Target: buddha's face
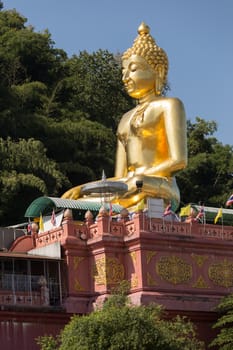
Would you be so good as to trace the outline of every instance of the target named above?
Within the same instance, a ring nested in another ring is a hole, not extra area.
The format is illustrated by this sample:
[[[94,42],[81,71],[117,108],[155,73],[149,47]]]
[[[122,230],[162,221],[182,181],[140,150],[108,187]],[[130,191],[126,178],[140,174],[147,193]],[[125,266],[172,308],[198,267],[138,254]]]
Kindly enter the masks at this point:
[[[155,87],[155,72],[145,60],[140,56],[136,55],[132,55],[130,58],[122,61],[122,80],[125,86],[126,91],[130,96],[134,98],[139,99],[147,95],[149,92],[154,91]]]

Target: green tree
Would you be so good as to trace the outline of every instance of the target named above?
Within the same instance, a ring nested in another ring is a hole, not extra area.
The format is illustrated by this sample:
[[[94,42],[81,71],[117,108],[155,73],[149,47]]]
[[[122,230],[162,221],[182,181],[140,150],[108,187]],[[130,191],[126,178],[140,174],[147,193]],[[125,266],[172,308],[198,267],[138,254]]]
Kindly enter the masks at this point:
[[[195,124],[188,121],[187,125],[188,147],[188,167],[177,175],[178,184],[181,189],[181,200],[184,204],[190,202],[197,203],[201,201],[211,206],[222,206],[231,192],[233,185],[233,178],[229,175],[232,173],[233,165],[233,148],[229,145],[222,145],[213,135],[217,128],[215,121],[206,121],[198,117],[197,116]]]
[[[54,42],[52,41],[50,33],[46,30],[42,33],[35,32],[32,26],[25,26],[27,19],[21,15],[15,10],[0,11],[0,71],[1,79],[9,86],[32,81],[39,81],[50,84],[63,76],[63,64],[67,57],[64,51],[54,48]]]
[[[0,139],[0,219],[1,226],[9,224],[13,222],[22,222],[26,208],[35,197],[49,194],[56,196],[63,184],[68,181],[58,168],[55,162],[47,157],[46,150],[41,142],[33,139],[25,140],[13,141],[9,138],[6,140]]]
[[[26,18],[21,15],[15,10],[9,10],[7,11],[0,11],[0,110],[0,137],[27,138],[36,136],[32,132],[36,133],[36,123],[38,117],[45,114],[48,102],[56,89],[56,87],[66,74],[65,64],[67,57],[66,53],[62,50],[54,48],[54,43],[48,30],[37,34],[31,26],[25,26]]]
[[[46,336],[38,338],[37,340],[38,346],[39,344],[42,350],[57,350],[59,346],[59,337],[54,337],[50,335],[51,336]]]
[[[69,73],[70,77],[66,81],[67,87],[72,90],[72,96],[70,103],[74,113],[79,110],[85,113],[85,117],[90,120],[99,122],[115,131],[118,124],[119,119],[125,111],[130,109],[134,104],[133,100],[128,96],[124,90],[122,81],[121,80],[121,66],[118,57],[110,53],[106,50],[99,50],[91,54],[90,54],[85,51],[80,52],[79,56],[75,55],[68,61]]]
[[[103,307],[85,316],[73,316],[71,320],[61,333],[60,338],[55,340],[56,344],[54,345],[54,339],[46,337],[41,337],[38,341],[42,350],[48,349],[48,343],[55,346],[50,349],[69,350],[110,350],[128,350],[140,350],[152,349],[167,350],[178,350],[182,349],[199,350],[204,349],[204,344],[196,338],[196,336],[193,325],[187,320],[178,316],[171,320],[164,320],[163,309],[159,306],[154,304],[146,306],[132,306],[125,295],[111,295]]]
[[[218,347],[218,349],[225,350],[232,350],[233,348],[233,294],[230,294],[222,299],[219,304],[217,308],[217,310],[220,314],[220,315],[217,321],[212,328],[216,329],[220,329],[219,333],[217,335],[210,345],[210,347]]]
[[[100,178],[103,168],[108,176],[112,176],[114,171],[115,146],[116,140],[115,133],[119,118],[134,103],[124,91],[121,79],[121,69],[118,57],[102,50],[89,54],[85,51],[68,59],[64,51],[54,48],[54,44],[48,31],[37,34],[31,26],[26,26],[26,19],[15,10],[0,11],[0,133],[0,137],[5,138],[10,137],[14,140],[34,138],[41,141],[47,150],[48,157],[55,160],[60,168],[69,179],[73,186],[85,182]],[[64,192],[68,188],[63,188],[60,193]]]
[[[40,112],[46,119],[42,123],[38,121],[42,118],[38,116],[34,123],[39,122],[39,125],[32,129],[37,131],[37,134],[31,135],[35,138],[39,138],[45,145],[48,150],[48,155],[56,160],[72,184],[76,185],[101,178],[103,168],[108,177],[113,176],[116,142],[116,126],[120,117],[134,103],[129,98],[124,91],[121,79],[121,69],[118,58],[107,51],[100,50],[90,55],[85,51],[67,60],[66,65],[67,76],[63,80],[59,81],[52,94],[50,99],[49,95],[44,104],[44,109]]]
[[[48,157],[56,162],[65,175],[70,181],[70,186],[100,178],[103,168],[109,176],[113,175],[115,151],[115,118],[118,118],[128,101],[122,89],[122,84],[119,79],[120,69],[117,59],[106,51],[100,51],[91,55],[86,52],[68,59],[64,51],[56,49],[48,31],[41,33],[35,33],[33,27],[26,25],[26,19],[15,10],[3,11],[0,14],[0,136],[5,140],[9,137],[15,141],[33,138],[42,142],[47,151]],[[60,195],[68,188],[65,181],[60,189]],[[96,112],[93,104],[100,109]],[[112,127],[106,127],[107,122]],[[34,168],[32,173],[36,176]]]
[[[108,176],[113,175],[114,169],[115,147],[115,136],[112,131],[112,130],[97,122],[86,120],[85,118],[75,122],[68,119],[65,119],[59,123],[53,122],[46,126],[43,135],[48,140],[42,139],[48,148],[48,155],[57,161],[62,171],[73,185],[76,185],[101,178],[103,168]]]

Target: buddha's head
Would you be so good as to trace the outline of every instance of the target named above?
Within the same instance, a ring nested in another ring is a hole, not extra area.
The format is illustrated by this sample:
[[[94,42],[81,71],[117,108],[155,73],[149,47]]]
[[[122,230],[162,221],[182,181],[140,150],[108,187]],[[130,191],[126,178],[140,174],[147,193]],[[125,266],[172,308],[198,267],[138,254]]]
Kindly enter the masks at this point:
[[[141,80],[144,85],[140,87],[140,92],[135,90],[134,92],[130,91],[130,84],[128,89],[127,83],[126,85],[129,95],[135,98],[141,98],[145,92],[146,84],[148,92],[152,85],[152,79],[153,81],[153,88],[156,94],[156,95],[160,95],[166,85],[167,81],[168,65],[168,59],[166,54],[164,50],[158,46],[157,46],[155,41],[150,34],[150,28],[143,22],[138,29],[138,36],[134,41],[133,46],[126,51],[122,56],[123,74],[123,80],[125,84],[124,71],[131,67],[134,69],[140,68],[143,73],[143,79],[141,73]],[[136,66],[132,65],[136,64]]]

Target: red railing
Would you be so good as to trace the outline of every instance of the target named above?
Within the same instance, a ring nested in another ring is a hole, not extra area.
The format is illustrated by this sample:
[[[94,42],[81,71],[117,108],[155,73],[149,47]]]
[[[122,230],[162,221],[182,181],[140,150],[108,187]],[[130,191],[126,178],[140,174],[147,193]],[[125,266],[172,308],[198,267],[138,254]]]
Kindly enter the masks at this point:
[[[69,236],[79,238],[84,241],[105,235],[109,235],[121,237],[137,234],[141,231],[145,231],[154,233],[174,235],[185,236],[190,236],[205,239],[233,240],[233,226],[228,226],[216,225],[196,223],[197,222],[189,223],[165,220],[156,218],[148,218],[143,212],[135,215],[133,219],[129,219],[125,218],[117,221],[106,216],[101,218],[96,223],[85,223],[81,224],[71,220],[63,223],[62,227],[38,234],[36,241],[36,246],[38,247],[47,245],[51,243],[64,240]]]

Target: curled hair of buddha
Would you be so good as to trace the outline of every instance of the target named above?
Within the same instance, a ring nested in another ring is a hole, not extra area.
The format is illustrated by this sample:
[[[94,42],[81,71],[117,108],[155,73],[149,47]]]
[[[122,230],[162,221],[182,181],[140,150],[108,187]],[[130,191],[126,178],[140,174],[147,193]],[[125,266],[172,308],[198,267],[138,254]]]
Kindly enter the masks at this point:
[[[133,46],[123,53],[122,60],[129,59],[132,55],[136,55],[140,56],[145,59],[145,60],[150,66],[154,71],[158,65],[163,66],[164,71],[162,85],[165,86],[167,82],[168,64],[168,60],[166,52],[163,49],[156,45],[156,42],[150,34],[150,27],[143,22],[138,29],[138,35],[134,41]]]

